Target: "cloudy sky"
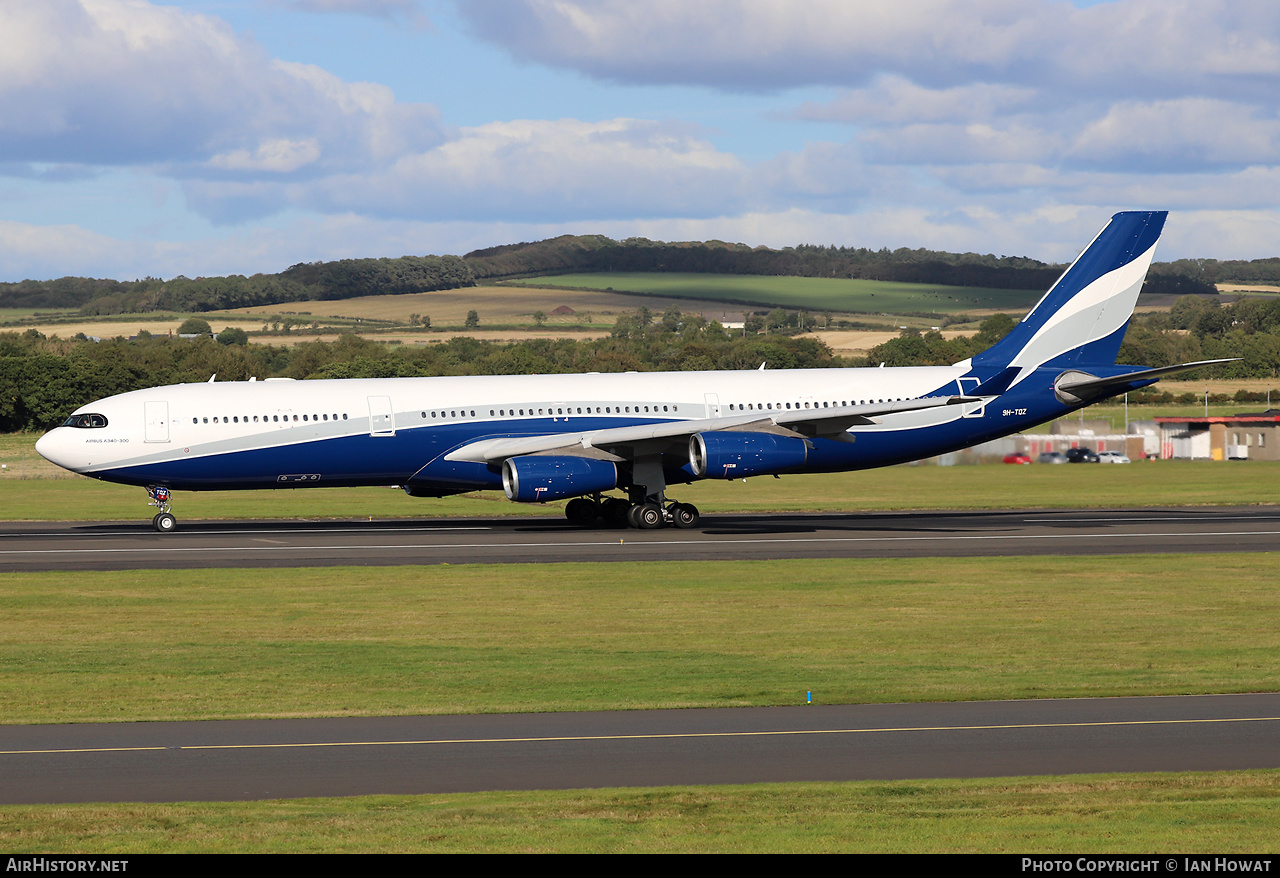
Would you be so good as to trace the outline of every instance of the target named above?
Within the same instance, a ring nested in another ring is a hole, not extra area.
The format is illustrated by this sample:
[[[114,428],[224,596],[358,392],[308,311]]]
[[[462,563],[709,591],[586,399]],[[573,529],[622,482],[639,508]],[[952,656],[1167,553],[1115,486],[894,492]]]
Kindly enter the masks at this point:
[[[0,281],[79,275],[127,279],[278,271],[298,261],[451,252],[572,232],[682,240],[714,238],[773,246],[806,243],[972,250],[1068,261],[1116,209],[1157,208],[1173,211],[1159,258],[1280,256],[1280,2],[1265,0],[460,0],[0,0]]]

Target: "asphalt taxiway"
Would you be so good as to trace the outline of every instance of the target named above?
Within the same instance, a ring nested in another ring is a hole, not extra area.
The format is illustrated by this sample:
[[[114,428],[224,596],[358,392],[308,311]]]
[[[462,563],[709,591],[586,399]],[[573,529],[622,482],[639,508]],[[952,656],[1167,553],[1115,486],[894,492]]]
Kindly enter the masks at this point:
[[[874,779],[961,778],[1058,774],[1280,768],[1280,694],[1056,700],[544,714],[22,726],[0,726],[0,803],[237,800],[326,796]]]
[[[0,571],[271,567],[539,562],[630,562],[648,560],[711,560],[955,556],[1080,555],[1191,552],[1268,552],[1280,547],[1280,507],[1215,507],[1210,508],[815,514],[705,515],[699,528],[687,530],[582,529],[553,517],[412,521],[184,521],[176,533],[158,535],[147,522],[62,523],[0,523]]]

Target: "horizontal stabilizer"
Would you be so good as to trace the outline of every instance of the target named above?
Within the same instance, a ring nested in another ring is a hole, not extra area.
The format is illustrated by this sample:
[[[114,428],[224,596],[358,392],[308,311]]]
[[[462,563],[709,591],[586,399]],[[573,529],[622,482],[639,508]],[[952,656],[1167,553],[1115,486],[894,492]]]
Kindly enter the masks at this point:
[[[1171,366],[1146,369],[1109,377],[1097,377],[1084,372],[1076,371],[1064,372],[1055,383],[1055,391],[1059,399],[1069,403],[1080,402],[1123,386],[1152,381],[1165,376],[1204,367],[1236,361],[1241,358],[1227,358],[1192,362]]]

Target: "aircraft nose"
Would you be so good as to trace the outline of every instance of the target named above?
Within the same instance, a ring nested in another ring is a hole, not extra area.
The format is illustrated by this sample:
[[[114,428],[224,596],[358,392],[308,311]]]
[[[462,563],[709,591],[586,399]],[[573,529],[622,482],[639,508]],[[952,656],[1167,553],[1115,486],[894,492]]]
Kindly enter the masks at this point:
[[[50,432],[40,437],[35,444],[35,450],[43,457],[51,462],[58,463],[51,456],[54,451],[54,442],[51,437],[54,433]]]
[[[68,444],[62,428],[55,428],[38,439],[35,445],[35,450],[48,461],[66,469],[73,469],[73,462],[70,458]]]

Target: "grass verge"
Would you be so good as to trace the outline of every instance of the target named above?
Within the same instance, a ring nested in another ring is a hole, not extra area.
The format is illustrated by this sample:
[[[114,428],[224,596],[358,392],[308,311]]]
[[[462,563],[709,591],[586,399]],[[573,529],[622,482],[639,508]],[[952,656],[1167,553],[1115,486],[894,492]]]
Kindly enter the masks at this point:
[[[779,479],[757,478],[745,482],[705,481],[668,489],[671,497],[696,504],[703,513],[840,512],[946,509],[1157,507],[1209,505],[1270,505],[1280,500],[1280,466],[1266,461],[1159,461],[1120,466],[902,466],[848,473],[784,476]],[[411,498],[396,488],[315,488],[286,490],[226,492],[175,492],[174,511],[181,522],[201,519],[438,518],[508,516],[561,516],[560,504],[515,504],[498,490],[438,499]],[[69,475],[35,456],[20,438],[0,436],[0,462],[9,467],[0,474],[0,520],[147,520],[151,514],[143,488],[115,485]]]
[[[104,572],[76,579],[60,574],[0,574],[0,718],[15,723],[627,709],[800,704],[811,690],[816,704],[1271,691],[1280,677],[1280,630],[1264,621],[1280,617],[1274,557],[1222,555],[1062,558],[778,561],[617,564],[501,565],[315,569]]]
[[[984,780],[832,783],[379,797],[228,803],[35,806],[5,808],[0,843],[10,853],[286,852],[325,853],[394,852],[476,853],[723,852],[751,853],[816,852],[1149,853],[1259,852],[1273,850],[1280,805],[1280,773],[1274,771],[1088,776]]]

